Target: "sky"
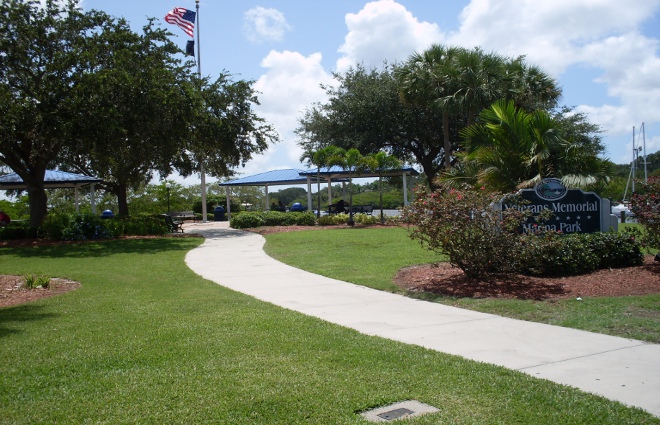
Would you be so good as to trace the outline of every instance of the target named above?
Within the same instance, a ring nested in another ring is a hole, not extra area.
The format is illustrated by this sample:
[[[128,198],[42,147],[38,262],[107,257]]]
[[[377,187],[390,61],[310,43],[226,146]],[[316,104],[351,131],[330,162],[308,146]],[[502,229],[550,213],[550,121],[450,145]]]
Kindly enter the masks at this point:
[[[200,0],[198,21],[201,68],[203,75],[216,78],[222,70],[233,74],[235,79],[253,80],[261,104],[254,110],[278,131],[281,141],[236,170],[242,176],[283,168],[307,168],[300,160],[301,152],[294,131],[304,110],[328,99],[320,84],[332,84],[332,72],[341,72],[359,63],[369,68],[406,60],[413,52],[421,52],[434,43],[481,49],[511,57],[524,55],[528,64],[537,65],[557,81],[564,93],[560,103],[585,113],[589,121],[602,127],[607,158],[618,164],[629,163],[632,158],[633,133],[638,147],[644,137],[647,153],[660,151],[660,0],[554,0],[550,1],[528,0],[325,0]],[[124,17],[138,32],[151,16],[173,33],[172,40],[183,48],[190,37],[177,27],[164,22],[164,15],[176,6],[196,10],[195,0],[82,0],[82,8],[102,10],[116,17]],[[199,175],[187,179],[173,178],[184,184],[199,184]],[[207,175],[207,182],[218,180]]]

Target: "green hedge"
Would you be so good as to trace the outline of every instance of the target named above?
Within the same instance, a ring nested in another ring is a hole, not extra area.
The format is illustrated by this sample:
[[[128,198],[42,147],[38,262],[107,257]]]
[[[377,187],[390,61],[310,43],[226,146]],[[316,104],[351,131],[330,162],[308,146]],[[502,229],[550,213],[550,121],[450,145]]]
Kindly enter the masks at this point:
[[[616,233],[569,234],[563,235],[551,232],[541,235],[529,235],[524,238],[523,261],[524,266],[522,272],[529,275],[550,276],[564,276],[577,275],[589,273],[597,269],[637,266],[643,264],[644,256],[641,245],[636,239],[626,232]]]
[[[263,212],[243,212],[231,215],[230,223],[230,227],[238,229],[252,228],[264,226],[289,226],[293,225],[304,226],[316,226],[316,218],[312,212],[290,212],[286,213],[277,211],[265,211]]]
[[[168,233],[164,220],[158,216],[144,214],[130,217],[105,219],[93,214],[49,213],[38,231],[38,236],[44,238],[52,240],[91,240],[112,238],[124,235],[162,235]]]

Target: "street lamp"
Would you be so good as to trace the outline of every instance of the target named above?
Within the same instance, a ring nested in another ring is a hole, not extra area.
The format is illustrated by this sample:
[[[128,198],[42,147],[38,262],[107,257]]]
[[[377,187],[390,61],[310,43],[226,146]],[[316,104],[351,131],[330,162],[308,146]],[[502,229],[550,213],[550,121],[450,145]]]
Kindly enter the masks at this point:
[[[168,182],[166,183],[167,199],[167,210],[168,216],[170,213],[170,183]]]

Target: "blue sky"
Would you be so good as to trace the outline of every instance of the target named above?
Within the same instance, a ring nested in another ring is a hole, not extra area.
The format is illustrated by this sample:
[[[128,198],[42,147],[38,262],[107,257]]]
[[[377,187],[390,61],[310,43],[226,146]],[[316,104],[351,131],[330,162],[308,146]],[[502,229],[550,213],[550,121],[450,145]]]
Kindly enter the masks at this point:
[[[660,151],[660,0],[625,2],[618,0],[446,0],[441,2],[428,0],[338,0],[330,1],[308,0],[200,0],[200,34],[202,74],[216,77],[223,69],[242,79],[254,80],[262,104],[256,111],[277,128],[282,141],[237,171],[243,174],[253,174],[281,168],[303,168],[294,130],[302,111],[313,103],[326,100],[319,84],[332,83],[331,73],[358,63],[376,67],[385,62],[404,61],[411,54],[436,43],[475,47],[509,56],[525,55],[528,63],[538,65],[558,81],[563,88],[562,104],[573,106],[603,128],[608,157],[616,163],[630,162],[633,126],[638,129],[644,122],[647,153]],[[177,6],[195,10],[195,0],[83,0],[84,9],[97,9],[128,20],[137,31],[153,16],[173,33],[172,39],[182,47],[190,38],[181,30],[164,22],[165,13]],[[199,183],[198,176],[184,180],[184,183]]]

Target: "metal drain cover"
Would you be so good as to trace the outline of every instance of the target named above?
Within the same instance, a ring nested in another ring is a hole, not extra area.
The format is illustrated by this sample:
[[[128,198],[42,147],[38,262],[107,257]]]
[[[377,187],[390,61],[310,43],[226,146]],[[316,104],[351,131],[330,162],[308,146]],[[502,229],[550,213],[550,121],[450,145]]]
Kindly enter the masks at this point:
[[[386,420],[390,420],[399,419],[410,415],[416,412],[413,411],[405,408],[400,408],[398,409],[394,409],[394,410],[378,414],[377,416],[378,416]]]
[[[373,422],[385,422],[412,417],[419,416],[424,414],[438,412],[439,409],[415,400],[410,400],[376,408],[362,413],[362,416],[366,419]]]

